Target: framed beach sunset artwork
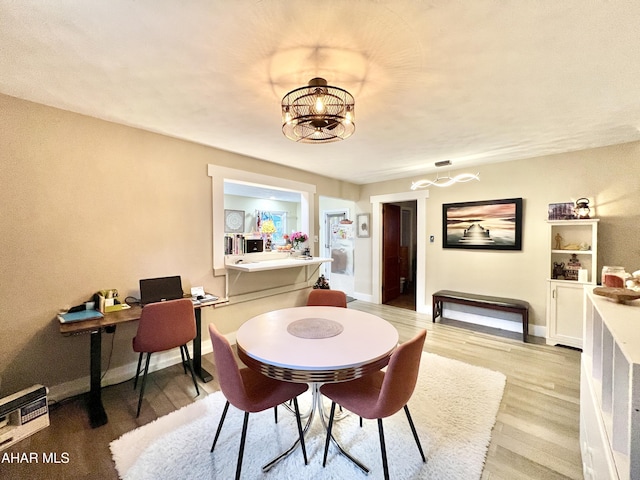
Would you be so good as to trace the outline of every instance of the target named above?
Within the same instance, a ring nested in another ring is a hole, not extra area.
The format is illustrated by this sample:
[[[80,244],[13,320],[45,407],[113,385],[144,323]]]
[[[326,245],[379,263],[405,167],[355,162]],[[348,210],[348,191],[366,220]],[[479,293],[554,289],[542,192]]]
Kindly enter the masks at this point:
[[[522,240],[522,214],[523,202],[522,198],[505,199],[443,204],[443,248],[474,249],[503,250],[521,250]]]

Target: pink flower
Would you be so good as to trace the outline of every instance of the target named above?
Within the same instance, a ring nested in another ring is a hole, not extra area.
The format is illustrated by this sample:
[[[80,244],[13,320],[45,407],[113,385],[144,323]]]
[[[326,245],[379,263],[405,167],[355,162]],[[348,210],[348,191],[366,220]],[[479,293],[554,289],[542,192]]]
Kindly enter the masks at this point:
[[[307,234],[306,234],[299,231],[297,232],[293,232],[290,237],[292,242],[292,243],[297,244],[305,242],[308,238]]]

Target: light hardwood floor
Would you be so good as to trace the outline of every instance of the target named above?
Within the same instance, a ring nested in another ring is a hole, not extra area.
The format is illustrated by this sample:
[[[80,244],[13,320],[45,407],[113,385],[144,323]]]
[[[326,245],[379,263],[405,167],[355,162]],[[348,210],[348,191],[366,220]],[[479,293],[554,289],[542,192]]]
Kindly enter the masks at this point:
[[[399,331],[401,341],[409,340],[420,328],[428,328],[425,351],[503,372],[507,377],[507,383],[494,430],[482,478],[512,480],[583,479],[579,446],[579,373],[580,351],[537,344],[524,344],[518,340],[431,322],[431,317],[403,309],[354,301],[348,307],[379,315],[393,323]],[[69,463],[50,464],[36,463],[0,463],[0,479],[118,479],[109,450],[109,443],[124,433],[145,424],[218,390],[212,353],[203,357],[203,367],[214,374],[214,381],[201,385],[201,395],[197,398],[190,377],[183,374],[181,366],[175,365],[150,375],[140,418],[135,418],[138,392],[133,390],[131,381],[103,389],[103,399],[110,423],[97,429],[89,428],[81,397],[51,407],[49,427],[5,451],[10,454],[51,453],[68,453]]]

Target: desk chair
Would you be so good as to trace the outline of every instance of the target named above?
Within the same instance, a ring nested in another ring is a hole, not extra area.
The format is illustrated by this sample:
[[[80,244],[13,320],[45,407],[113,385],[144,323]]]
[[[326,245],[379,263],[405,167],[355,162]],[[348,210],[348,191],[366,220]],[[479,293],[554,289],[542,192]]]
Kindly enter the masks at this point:
[[[132,342],[134,351],[140,353],[134,384],[136,389],[143,356],[143,353],[147,353],[145,366],[137,410],[136,418],[139,416],[148,372],[151,354],[155,352],[164,351],[180,347],[184,371],[188,367],[190,371],[197,395],[200,395],[189,353],[187,343],[196,337],[196,327],[194,309],[191,299],[180,299],[170,301],[147,304],[142,310],[136,335]]]
[[[384,479],[389,480],[389,474],[382,419],[391,416],[403,408],[405,412],[422,460],[426,462],[422,447],[409,411],[407,404],[413,393],[416,384],[422,351],[426,335],[425,329],[414,338],[400,345],[392,354],[386,372],[380,371],[348,382],[324,384],[320,389],[321,393],[332,400],[324,452],[323,466],[326,465],[327,455],[330,441],[336,403],[361,417],[369,419],[377,419],[384,474]]]
[[[286,401],[293,400],[299,437],[301,444],[305,465],[307,465],[307,457],[298,404],[297,397],[308,389],[308,384],[293,383],[276,380],[256,372],[248,368],[239,368],[232,349],[227,339],[216,329],[215,325],[210,324],[209,329],[220,388],[227,400],[215,435],[211,450],[213,452],[223,425],[228,408],[230,403],[240,410],[245,411],[238,457],[236,473],[236,480],[240,478],[249,414],[273,408]]]
[[[333,306],[347,308],[347,300],[346,295],[343,291],[327,289],[314,289],[310,292],[307,303],[307,306]]]

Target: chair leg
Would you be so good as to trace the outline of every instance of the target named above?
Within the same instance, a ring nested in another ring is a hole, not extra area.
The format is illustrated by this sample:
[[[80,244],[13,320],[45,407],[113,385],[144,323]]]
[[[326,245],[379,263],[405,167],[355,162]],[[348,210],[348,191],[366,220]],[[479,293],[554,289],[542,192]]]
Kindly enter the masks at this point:
[[[424,463],[425,461],[426,463],[426,459],[414,424],[407,405],[405,405],[404,408],[407,418],[411,428],[412,432],[421,456]]]
[[[293,400],[298,430],[299,437],[301,444],[304,460],[305,465],[309,464],[308,463],[306,448],[303,431],[301,421],[298,403],[296,396]]]
[[[140,413],[145,387],[148,372],[151,354],[152,353],[148,351],[145,364],[145,368],[142,381],[141,388],[138,405],[136,418],[138,418]]]
[[[383,466],[384,476],[385,480],[389,480],[389,474],[388,463],[387,459],[385,442],[384,435],[382,419],[380,417],[378,420],[378,426],[380,441],[381,450]]]
[[[277,406],[278,405],[274,406],[274,418],[276,425],[278,422],[278,413]]]
[[[323,467],[325,467],[326,463],[329,445],[331,437],[331,434],[334,417],[335,411],[336,403],[332,401],[329,420],[327,428],[327,434],[325,444],[323,460]]]
[[[191,360],[188,349],[186,345],[181,346],[181,353],[183,348],[186,358],[186,364],[188,367],[190,371],[193,382],[196,390],[197,396],[200,394],[198,386],[193,368]]]
[[[249,412],[245,412],[244,415],[243,427],[242,430],[240,447],[238,459],[235,479],[240,480],[240,478],[244,449],[246,437],[247,428],[248,424]]]
[[[181,345],[180,350],[182,363],[184,374],[188,373],[187,372],[187,367],[185,363],[185,356],[183,350],[184,347],[182,346]]]
[[[219,422],[212,446],[210,452],[213,452],[219,436],[226,416],[229,407],[229,403],[230,402],[226,401],[225,406],[223,410],[221,418]]]
[[[136,374],[134,382],[134,391],[137,387],[137,384],[139,376],[142,360],[143,356],[143,352],[140,352],[137,367]]]

